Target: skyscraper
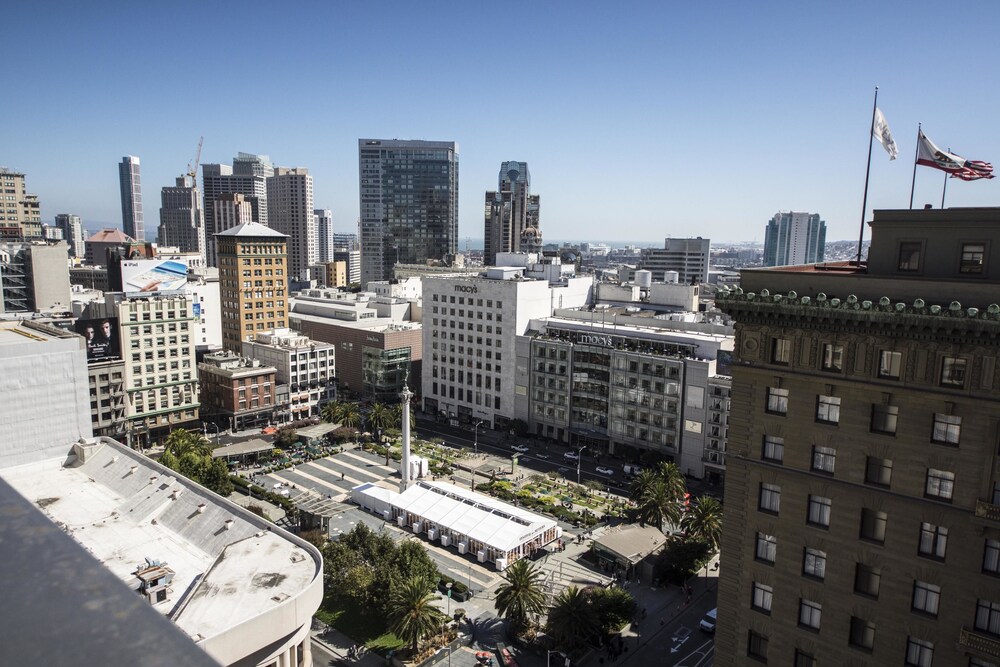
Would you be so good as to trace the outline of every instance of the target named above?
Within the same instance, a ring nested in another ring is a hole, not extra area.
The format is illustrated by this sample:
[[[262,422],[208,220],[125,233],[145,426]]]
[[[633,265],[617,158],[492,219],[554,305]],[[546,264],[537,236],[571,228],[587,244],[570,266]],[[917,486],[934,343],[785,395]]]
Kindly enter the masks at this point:
[[[55,225],[63,230],[63,236],[69,245],[71,257],[82,259],[85,255],[85,235],[80,216],[73,214],[57,214],[55,217]]]
[[[202,185],[204,200],[204,213],[208,255],[207,260],[210,266],[217,266],[217,253],[215,249],[215,234],[224,230],[216,224],[214,202],[219,195],[225,193],[238,193],[244,195],[252,207],[253,221],[268,225],[266,178],[273,174],[273,168],[268,156],[240,152],[233,161],[233,166],[218,164],[202,164]]]
[[[309,279],[309,267],[317,262],[317,235],[314,217],[313,180],[307,169],[299,167],[293,168],[276,167],[273,175],[266,180],[267,193],[268,223],[271,228],[288,236],[288,278],[304,281]]]
[[[696,238],[666,238],[663,249],[649,248],[641,250],[640,269],[651,271],[653,280],[660,282],[666,282],[666,272],[676,272],[679,284],[698,284],[708,282],[710,251],[710,239],[698,237]]]
[[[737,321],[727,459],[715,663],[721,666],[763,663],[774,665],[995,665],[1000,654],[1000,378],[997,369],[1000,314],[997,298],[1000,281],[1000,208],[875,211],[867,266],[841,260],[820,266],[743,270],[740,290],[719,292],[716,304]]]
[[[223,341],[223,348],[242,355],[242,341],[254,341],[255,333],[287,327],[287,237],[280,232],[255,222],[249,222],[226,230],[217,234]]]
[[[764,266],[779,266],[818,263],[824,261],[826,226],[817,213],[789,212],[777,212],[768,223],[766,230],[764,253]]]
[[[144,234],[144,222],[141,190],[140,159],[134,156],[124,156],[119,166],[120,188],[123,225],[123,230],[126,235],[140,242],[145,241]]]
[[[26,193],[26,175],[0,166],[0,185],[5,197],[3,210],[0,210],[0,240],[11,240],[15,241],[37,239],[42,239],[42,227],[40,213],[40,205],[37,195]]]
[[[506,161],[501,164],[498,181],[498,191],[487,191],[485,198],[485,244],[484,263],[492,266],[495,262],[497,253],[508,252],[518,252],[522,250],[522,240],[528,227],[535,231],[528,236],[538,233],[540,199],[538,195],[530,195],[530,177],[527,162]]]
[[[458,225],[458,145],[454,142],[409,140],[359,139],[360,213],[360,235],[362,258],[362,284],[392,278],[392,268],[395,263],[423,263],[427,261],[448,259],[456,252]]]
[[[314,209],[314,218],[317,236],[317,250],[318,262],[322,263],[332,261],[335,245],[335,241],[332,212],[330,209]]]
[[[198,252],[204,259],[206,252],[206,241],[203,215],[198,190],[193,180],[186,177],[178,177],[174,187],[163,187],[161,191],[160,225],[158,232],[158,243],[162,246],[176,246],[182,252]]]
[[[214,219],[218,233],[239,225],[253,221],[253,212],[251,204],[244,195],[237,193],[221,193],[214,200]]]

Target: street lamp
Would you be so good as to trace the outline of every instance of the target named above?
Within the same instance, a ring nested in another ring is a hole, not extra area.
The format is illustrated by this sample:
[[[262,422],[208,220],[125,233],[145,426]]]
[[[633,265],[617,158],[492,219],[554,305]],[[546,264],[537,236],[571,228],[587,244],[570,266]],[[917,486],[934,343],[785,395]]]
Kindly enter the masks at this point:
[[[451,619],[450,606],[453,582],[447,582],[446,584],[448,603],[448,618]],[[451,656],[452,652],[451,643],[446,633],[445,637],[448,642],[448,653],[449,667],[451,667]]]
[[[474,431],[474,447],[475,453],[478,457],[478,428],[485,422],[481,420],[475,424]]]
[[[577,455],[577,483],[580,484],[581,482],[581,473],[582,451],[586,448],[582,446],[578,448]]]

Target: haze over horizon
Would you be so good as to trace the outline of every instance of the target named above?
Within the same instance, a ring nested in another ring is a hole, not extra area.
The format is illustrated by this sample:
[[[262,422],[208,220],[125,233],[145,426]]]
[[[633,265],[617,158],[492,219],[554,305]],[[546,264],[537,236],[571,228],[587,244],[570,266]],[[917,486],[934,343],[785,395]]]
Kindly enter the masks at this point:
[[[858,237],[874,86],[900,152],[894,162],[874,143],[867,209],[908,207],[917,122],[937,145],[974,160],[1000,161],[1000,133],[985,110],[997,108],[1000,89],[988,48],[1000,19],[1000,4],[893,2],[870,6],[816,6],[787,2],[673,6],[669,3],[513,3],[494,10],[462,3],[337,5],[248,2],[233,6],[189,3],[17,3],[6,10],[6,53],[24,55],[4,73],[8,91],[1,165],[26,173],[28,191],[39,195],[45,224],[58,213],[79,213],[88,229],[121,224],[117,163],[127,154],[140,156],[148,239],[158,224],[159,190],[185,171],[203,134],[202,163],[228,163],[240,151],[268,154],[277,166],[306,166],[314,176],[316,208],[332,208],[337,231],[354,231],[358,212],[358,137],[456,140],[460,156],[459,247],[482,236],[484,191],[495,189],[503,160],[527,161],[534,193],[541,195],[541,226],[544,240],[626,238],[659,245],[666,236],[763,241],[765,222],[780,209],[820,213],[831,241]],[[947,206],[1000,206],[999,180],[965,183],[952,178],[947,186]],[[922,167],[917,170],[914,206],[940,205],[943,173]]]

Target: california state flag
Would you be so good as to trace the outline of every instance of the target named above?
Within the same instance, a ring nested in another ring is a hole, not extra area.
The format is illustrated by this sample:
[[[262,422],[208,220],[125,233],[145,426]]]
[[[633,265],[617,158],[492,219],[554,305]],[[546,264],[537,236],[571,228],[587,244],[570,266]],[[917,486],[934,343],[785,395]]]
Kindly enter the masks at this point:
[[[989,179],[993,178],[993,165],[987,162],[967,160],[961,156],[941,150],[919,130],[918,135],[918,152],[916,164],[926,166],[948,172],[953,176],[965,180],[977,180],[982,178]]]

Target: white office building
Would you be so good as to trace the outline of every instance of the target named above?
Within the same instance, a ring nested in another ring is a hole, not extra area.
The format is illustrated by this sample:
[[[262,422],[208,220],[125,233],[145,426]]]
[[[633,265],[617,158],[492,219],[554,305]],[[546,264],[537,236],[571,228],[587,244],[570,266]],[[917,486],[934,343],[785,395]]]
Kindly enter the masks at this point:
[[[276,369],[276,380],[279,385],[287,385],[289,397],[289,421],[318,416],[322,406],[336,398],[335,345],[314,340],[289,329],[276,329],[272,331],[257,333],[254,341],[243,341],[243,356]]]

